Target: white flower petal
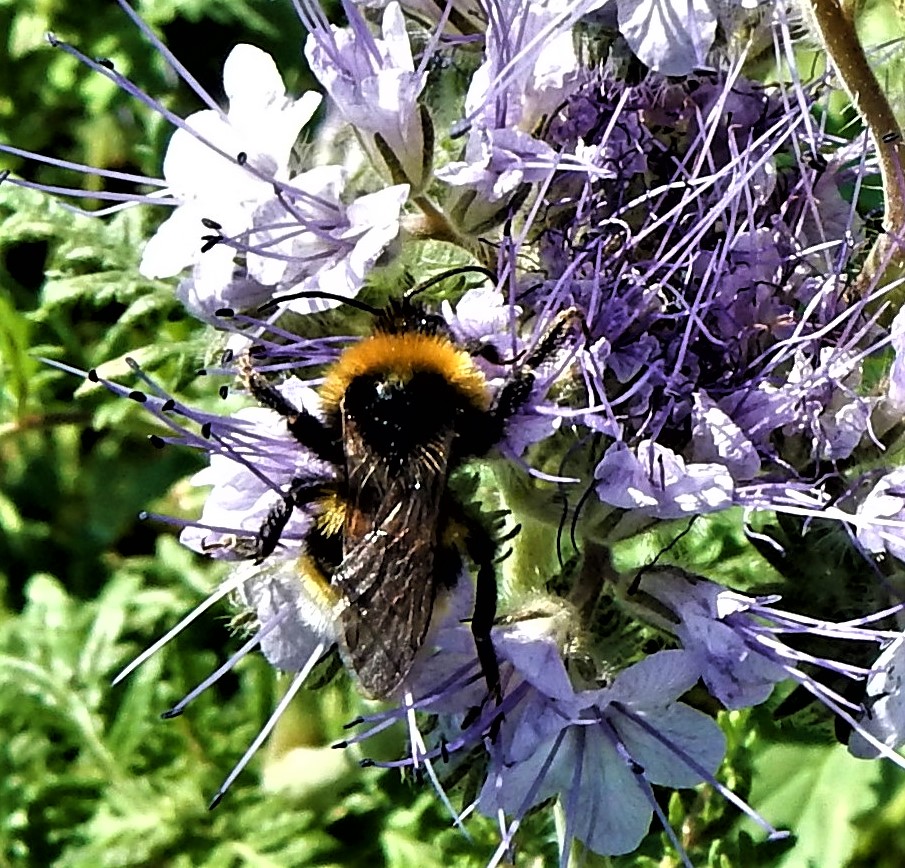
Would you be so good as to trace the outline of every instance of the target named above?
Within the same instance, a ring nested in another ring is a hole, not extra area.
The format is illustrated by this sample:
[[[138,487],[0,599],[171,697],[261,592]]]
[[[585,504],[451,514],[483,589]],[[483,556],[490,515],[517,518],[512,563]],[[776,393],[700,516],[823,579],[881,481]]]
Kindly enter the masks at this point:
[[[633,51],[645,65],[662,74],[675,76],[688,74],[696,67],[703,65],[716,34],[717,18],[713,3],[708,0],[617,0],[619,29]]]
[[[285,98],[285,86],[275,63],[270,55],[262,50],[249,44],[238,44],[232,50],[224,63],[223,78],[224,89],[232,110],[235,103],[246,101],[250,104],[272,103]]]

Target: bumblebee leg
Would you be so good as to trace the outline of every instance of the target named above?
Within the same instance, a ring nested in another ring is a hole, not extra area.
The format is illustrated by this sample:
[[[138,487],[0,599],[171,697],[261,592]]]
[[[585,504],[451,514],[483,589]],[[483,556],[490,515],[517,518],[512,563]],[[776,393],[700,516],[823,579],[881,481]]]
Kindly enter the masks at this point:
[[[289,489],[280,502],[271,508],[256,536],[254,554],[254,562],[259,565],[275,550],[295,507],[307,505],[323,495],[323,486],[322,482],[313,483],[307,479],[296,477],[290,484]]]
[[[297,407],[280,393],[274,385],[253,369],[250,359],[246,356],[240,366],[240,374],[249,393],[263,406],[273,410],[285,418],[289,432],[298,442],[320,459],[334,463],[341,463],[344,459],[342,447],[333,432],[319,419],[307,411]]]
[[[461,520],[466,530],[465,544],[468,555],[477,566],[474,612],[471,624],[477,655],[490,695],[499,706],[502,700],[499,665],[492,641],[491,633],[496,618],[498,590],[494,562],[496,551],[496,543],[484,527],[476,520],[463,516]]]
[[[254,564],[261,564],[276,548],[293,511],[294,503],[290,497],[286,496],[270,510],[256,536],[254,552]]]
[[[490,423],[487,427],[487,449],[504,437],[506,423],[529,399],[537,378],[536,369],[547,363],[562,349],[577,326],[584,327],[584,322],[579,312],[573,307],[560,313],[543,334],[532,352],[517,365],[500,390],[490,412]]]

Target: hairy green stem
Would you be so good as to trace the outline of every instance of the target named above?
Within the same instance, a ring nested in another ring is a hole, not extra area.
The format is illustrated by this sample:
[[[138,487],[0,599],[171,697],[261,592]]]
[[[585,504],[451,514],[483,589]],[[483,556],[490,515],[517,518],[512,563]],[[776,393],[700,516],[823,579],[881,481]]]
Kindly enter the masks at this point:
[[[444,211],[425,195],[419,195],[410,200],[419,208],[421,215],[407,217],[403,223],[404,229],[417,238],[428,238],[453,244],[464,250],[485,267],[492,269],[496,266],[495,256],[488,252],[478,240],[465,237],[457,230]]]

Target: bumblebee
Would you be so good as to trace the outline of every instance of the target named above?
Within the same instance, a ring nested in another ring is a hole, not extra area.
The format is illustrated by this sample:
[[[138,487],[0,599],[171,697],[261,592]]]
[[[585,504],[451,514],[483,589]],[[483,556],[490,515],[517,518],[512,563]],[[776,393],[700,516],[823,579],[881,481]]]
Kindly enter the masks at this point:
[[[267,517],[255,542],[258,563],[273,553],[293,510],[302,507],[315,515],[299,565],[301,581],[316,583],[315,597],[331,602],[341,656],[367,697],[391,698],[403,685],[429,635],[433,616],[459,579],[466,557],[476,566],[475,606],[471,625],[477,656],[491,695],[500,699],[499,670],[490,635],[497,611],[496,557],[498,544],[480,521],[469,515],[448,489],[450,474],[465,461],[485,456],[503,439],[508,420],[530,399],[539,367],[550,361],[566,342],[576,316],[573,310],[559,316],[527,355],[515,363],[501,387],[494,392],[472,355],[456,342],[445,321],[412,298],[414,290],[380,310],[356,303],[374,314],[372,333],[344,350],[327,371],[319,392],[323,413],[318,417],[290,403],[249,361],[242,375],[247,388],[260,404],[282,414],[291,435],[313,455],[335,467],[335,480],[296,478]]]

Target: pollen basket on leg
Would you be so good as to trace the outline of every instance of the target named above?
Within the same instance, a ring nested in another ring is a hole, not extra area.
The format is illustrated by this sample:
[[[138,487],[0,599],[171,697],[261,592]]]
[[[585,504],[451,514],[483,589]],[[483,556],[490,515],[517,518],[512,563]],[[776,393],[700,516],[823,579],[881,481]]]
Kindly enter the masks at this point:
[[[415,373],[427,372],[437,374],[466,398],[470,404],[483,411],[490,407],[490,397],[484,375],[476,366],[470,355],[445,337],[414,332],[401,334],[375,334],[348,348],[329,372],[319,391],[325,408],[328,413],[337,409],[351,382],[359,377],[376,374],[391,374],[403,381],[410,379]]]

